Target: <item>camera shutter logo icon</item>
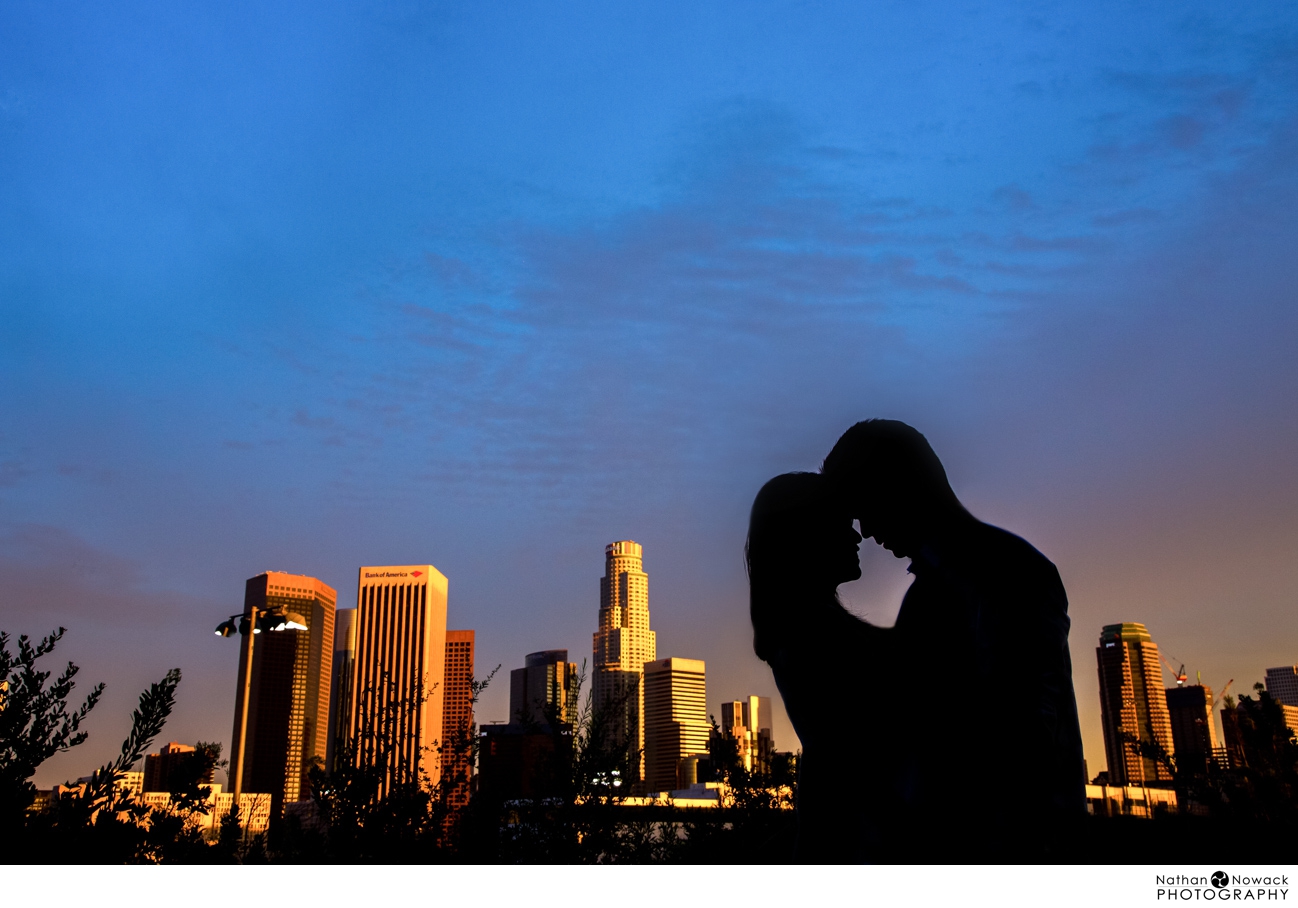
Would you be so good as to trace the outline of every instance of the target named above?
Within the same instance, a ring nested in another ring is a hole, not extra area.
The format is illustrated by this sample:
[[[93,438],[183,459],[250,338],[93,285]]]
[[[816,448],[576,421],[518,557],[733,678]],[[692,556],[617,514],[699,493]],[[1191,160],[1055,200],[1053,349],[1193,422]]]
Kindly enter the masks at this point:
[[[1224,871],[1219,870],[1213,873],[1211,877],[1211,881],[1214,887],[1219,888],[1223,888],[1228,885],[1229,879],[1228,874]]]

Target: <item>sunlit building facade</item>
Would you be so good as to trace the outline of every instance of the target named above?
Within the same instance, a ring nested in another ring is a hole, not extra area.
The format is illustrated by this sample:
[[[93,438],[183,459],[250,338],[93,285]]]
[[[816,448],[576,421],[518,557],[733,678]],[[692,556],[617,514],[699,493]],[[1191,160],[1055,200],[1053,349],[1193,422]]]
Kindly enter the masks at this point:
[[[771,769],[771,758],[774,752],[771,706],[771,698],[751,695],[745,699],[723,702],[721,706],[721,731],[736,743],[740,763],[749,773],[768,773]]]
[[[681,780],[680,771],[682,758],[707,754],[711,727],[707,713],[705,661],[670,657],[649,662],[644,665],[644,789],[648,791],[667,791],[687,787]]]
[[[351,731],[358,763],[385,766],[385,779],[380,792],[385,794],[394,784],[428,782],[435,785],[440,779],[440,766],[434,749],[444,732],[444,696],[441,686],[445,683],[447,578],[433,566],[427,565],[369,566],[360,568],[355,623],[355,647]]]
[[[267,571],[246,581],[244,618],[255,625],[254,616],[269,608],[300,617],[295,628],[257,633],[250,642],[253,654],[250,676],[246,741],[241,738],[248,645],[241,648],[230,761],[231,787],[244,793],[270,794],[272,817],[282,816],[284,805],[310,796],[307,774],[313,757],[325,758],[328,738],[336,590],[314,577]],[[241,765],[243,773],[239,782],[233,778]]]
[[[1110,785],[1120,786],[1171,781],[1171,772],[1155,757],[1138,754],[1131,745],[1132,741],[1154,742],[1169,755],[1176,753],[1158,649],[1142,623],[1124,623],[1105,626],[1102,631],[1097,652],[1101,702],[1101,713]]]
[[[642,716],[644,703],[643,672],[645,663],[656,659],[656,635],[650,628],[647,576],[643,570],[642,547],[630,539],[611,543],[605,549],[605,573],[600,582],[599,628],[593,635],[593,669],[592,686],[593,706],[597,714],[612,710],[618,711],[613,730],[616,741],[632,753],[643,752],[645,744]],[[643,771],[643,757],[630,765],[631,774],[638,777]]]

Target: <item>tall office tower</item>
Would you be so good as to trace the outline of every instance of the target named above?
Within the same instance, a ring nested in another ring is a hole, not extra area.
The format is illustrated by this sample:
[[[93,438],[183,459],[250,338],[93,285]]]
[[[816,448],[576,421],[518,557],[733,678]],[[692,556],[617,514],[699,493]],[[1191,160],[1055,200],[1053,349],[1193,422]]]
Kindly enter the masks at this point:
[[[272,817],[282,816],[283,805],[309,797],[307,774],[312,757],[325,757],[327,747],[336,597],[335,589],[312,577],[269,571],[246,581],[244,617],[251,621],[255,613],[267,608],[283,610],[302,619],[293,621],[306,627],[256,633],[251,643],[253,652],[249,689],[246,744],[241,738],[241,718],[244,707],[244,683],[237,686],[235,719],[229,766],[233,775],[242,764],[242,777],[236,790],[245,793],[270,793]],[[239,679],[246,679],[248,649],[241,647]]]
[[[335,626],[332,683],[330,702],[330,723],[325,766],[331,772],[338,768],[351,727],[353,698],[355,642],[355,626],[356,608],[337,609]]]
[[[707,753],[711,726],[707,715],[704,661],[678,658],[665,658],[644,664],[644,689],[645,791],[668,791],[681,788],[679,771],[682,758]]]
[[[1163,764],[1151,757],[1142,757],[1135,752],[1130,743],[1132,739],[1160,744],[1169,755],[1175,751],[1158,649],[1142,623],[1124,623],[1104,626],[1097,651],[1102,720],[1110,784],[1122,785],[1170,781],[1171,775]]]
[[[510,723],[541,726],[552,724],[552,719],[559,723],[575,723],[578,708],[577,665],[568,661],[568,651],[560,649],[530,653],[525,658],[525,667],[510,671]]]
[[[642,547],[633,541],[625,540],[611,543],[605,548],[606,568],[600,583],[599,629],[593,636],[593,671],[592,686],[593,708],[598,715],[616,707],[618,715],[612,725],[615,742],[631,752],[643,752],[645,745],[642,717],[644,700],[643,681],[643,665],[656,659],[656,634],[649,629],[647,576],[642,569]],[[638,777],[643,773],[643,755],[640,760],[632,763],[631,774]]]
[[[440,744],[440,762],[442,775],[452,774],[456,782],[450,793],[451,806],[457,808],[465,806],[469,799],[472,768],[473,681],[475,634],[474,630],[446,630],[444,682],[442,686],[443,702],[443,720]]]
[[[1201,685],[1166,688],[1166,698],[1178,768],[1185,769],[1201,774],[1207,772],[1209,761],[1218,746],[1212,712],[1213,698],[1211,688]]]
[[[1284,705],[1298,707],[1298,665],[1272,668],[1266,669],[1266,689],[1273,700]]]
[[[360,567],[355,635],[356,639],[351,734],[354,738],[357,761],[364,765],[383,764],[386,768],[380,794],[386,794],[394,784],[419,783],[424,773],[432,785],[440,781],[440,767],[434,749],[443,732],[444,699],[440,686],[445,682],[447,578],[430,565]]]
[[[748,772],[768,773],[771,769],[771,757],[774,751],[771,714],[771,701],[769,697],[748,696],[745,700],[722,702],[722,732],[737,743],[739,760]]]

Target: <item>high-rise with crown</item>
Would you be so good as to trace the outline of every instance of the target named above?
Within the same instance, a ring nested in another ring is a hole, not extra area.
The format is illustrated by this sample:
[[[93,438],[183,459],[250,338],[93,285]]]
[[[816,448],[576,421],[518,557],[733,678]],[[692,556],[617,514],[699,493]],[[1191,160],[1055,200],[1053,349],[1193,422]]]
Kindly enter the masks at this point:
[[[444,731],[444,695],[446,646],[447,578],[431,565],[360,567],[355,627],[355,646],[351,733],[358,763],[385,766],[385,780],[380,791],[385,794],[395,784],[418,783],[424,773],[433,785],[440,781],[440,764],[434,749]]]
[[[1176,753],[1158,649],[1144,625],[1139,623],[1123,623],[1105,626],[1102,631],[1097,652],[1101,702],[1101,712],[1109,779],[1114,785],[1133,785],[1170,781],[1172,777],[1166,766],[1153,756],[1140,755],[1132,745],[1135,741],[1158,744],[1169,756]]]
[[[267,571],[246,581],[244,617],[251,622],[266,609],[279,609],[292,618],[287,628],[255,635],[251,671],[247,675],[247,646],[241,650],[239,678],[247,680],[246,740],[243,736],[244,684],[238,685],[230,761],[231,787],[243,793],[270,793],[272,817],[282,816],[283,805],[308,797],[307,774],[312,757],[325,758],[328,734],[336,601],[336,590],[312,577]]]
[[[642,719],[644,702],[643,679],[644,663],[656,660],[656,635],[649,628],[647,577],[642,568],[642,547],[633,541],[624,540],[607,544],[605,573],[600,582],[599,629],[593,634],[593,673],[592,684],[593,706],[598,716],[614,709],[612,728],[616,742],[632,753],[641,753],[641,760],[631,760],[629,771],[639,779],[643,766],[644,732]]]

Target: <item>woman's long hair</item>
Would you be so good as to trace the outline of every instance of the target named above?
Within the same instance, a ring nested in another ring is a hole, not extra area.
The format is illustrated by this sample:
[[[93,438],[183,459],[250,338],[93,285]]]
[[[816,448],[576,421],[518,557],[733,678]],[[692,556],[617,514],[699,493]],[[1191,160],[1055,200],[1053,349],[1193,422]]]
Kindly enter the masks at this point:
[[[818,523],[825,520],[829,502],[827,482],[821,474],[800,472],[779,475],[767,482],[758,493],[752,508],[745,553],[750,589],[750,616],[754,631],[754,649],[758,657],[767,661],[780,640],[803,621],[799,607],[808,603],[808,599],[823,599],[828,603],[838,604],[833,582],[828,582],[817,572],[823,556],[816,548],[819,542]]]

